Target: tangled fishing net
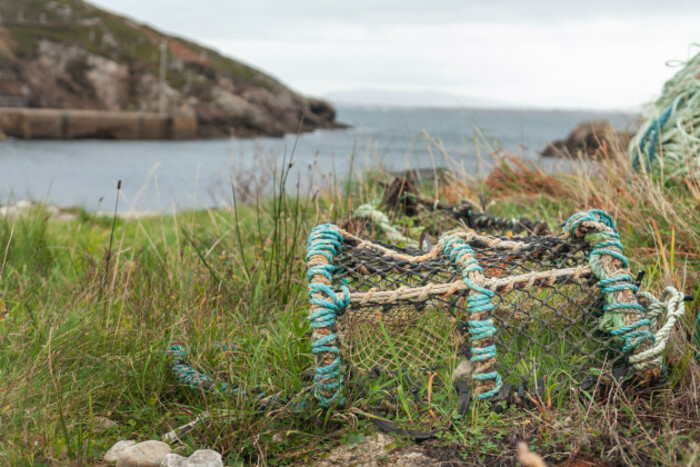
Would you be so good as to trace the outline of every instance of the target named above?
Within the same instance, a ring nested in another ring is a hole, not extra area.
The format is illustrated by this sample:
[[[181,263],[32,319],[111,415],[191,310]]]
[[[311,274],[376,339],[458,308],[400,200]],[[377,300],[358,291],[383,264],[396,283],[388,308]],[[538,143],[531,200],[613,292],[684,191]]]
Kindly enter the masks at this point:
[[[700,52],[683,65],[680,71],[664,84],[661,96],[644,115],[645,122],[631,141],[628,150],[629,156],[634,168],[665,176],[672,179],[700,176]]]
[[[470,397],[522,403],[528,393],[541,391],[543,384],[564,390],[623,370],[646,382],[664,377],[663,355],[672,326],[684,312],[683,294],[669,287],[660,299],[639,290],[632,278],[613,219],[601,210],[577,213],[568,220],[561,235],[506,237],[479,234],[473,230],[455,229],[444,233],[428,252],[365,240],[330,223],[317,226],[309,235],[307,255],[312,343],[316,364],[313,391],[322,406],[329,407],[347,402],[373,405],[399,418],[425,412],[435,419],[439,418],[431,404],[462,412]]]
[[[404,177],[399,177],[387,188],[381,202],[364,204],[358,207],[342,225],[343,229],[359,236],[376,232],[382,234],[390,243],[411,248],[429,249],[431,238],[435,239],[443,232],[460,226],[481,232],[498,233],[506,235],[526,233],[535,235],[548,234],[550,229],[545,222],[524,217],[508,219],[495,216],[467,201],[451,204],[423,196],[413,181]],[[409,234],[409,227],[404,229],[391,223],[387,213],[401,220],[409,220],[414,229],[420,230],[423,241],[412,238]]]

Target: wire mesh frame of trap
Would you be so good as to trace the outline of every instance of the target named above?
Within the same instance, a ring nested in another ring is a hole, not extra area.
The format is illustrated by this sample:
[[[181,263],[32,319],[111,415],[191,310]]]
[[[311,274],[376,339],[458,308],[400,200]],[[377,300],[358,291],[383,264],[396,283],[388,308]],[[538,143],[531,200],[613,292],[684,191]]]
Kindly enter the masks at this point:
[[[453,204],[443,202],[423,196],[415,183],[404,177],[398,177],[387,188],[377,210],[372,204],[361,205],[345,223],[346,229],[357,233],[366,226],[360,222],[371,223],[384,232],[388,226],[383,226],[385,218],[388,224],[388,218],[385,213],[392,215],[399,214],[411,219],[412,223],[421,226],[425,234],[436,235],[459,226],[494,235],[504,235],[508,232],[515,234],[545,235],[550,233],[547,223],[542,220],[533,220],[526,217],[514,218],[502,218],[480,209],[466,200]],[[391,241],[391,233],[387,232],[389,236]]]
[[[316,357],[315,394],[324,407],[344,401],[344,366],[356,379],[357,374],[424,374],[446,369],[448,374],[470,380],[473,394],[482,399],[496,395],[507,384],[535,384],[546,378],[573,384],[592,372],[603,372],[639,353],[645,355],[634,362],[638,370],[660,372],[658,358],[647,355],[654,338],[643,308],[638,303],[613,220],[603,212],[593,211],[572,216],[563,235],[508,238],[479,235],[472,231],[452,231],[445,234],[428,254],[365,241],[329,223],[316,227],[309,238],[310,321],[314,331],[312,349]]]

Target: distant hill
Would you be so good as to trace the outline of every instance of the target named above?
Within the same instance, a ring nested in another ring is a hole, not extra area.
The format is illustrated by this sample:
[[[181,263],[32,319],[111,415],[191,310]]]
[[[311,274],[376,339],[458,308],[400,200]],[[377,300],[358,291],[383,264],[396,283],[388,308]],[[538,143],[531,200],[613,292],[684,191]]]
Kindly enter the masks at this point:
[[[484,107],[504,107],[503,103],[494,100],[453,94],[436,91],[405,91],[374,89],[359,89],[329,92],[324,97],[335,104],[346,104],[368,106],[418,107],[449,108]]]
[[[335,110],[328,102],[298,95],[273,78],[249,66],[187,40],[166,35],[150,27],[100,9],[80,0],[0,0],[0,106],[22,106],[40,108],[126,110],[158,111],[159,107],[159,78],[161,58],[161,44],[166,44],[165,103],[167,112],[194,112],[199,122],[200,137],[269,135],[278,136],[298,130],[303,117],[302,131],[339,126],[335,122]]]

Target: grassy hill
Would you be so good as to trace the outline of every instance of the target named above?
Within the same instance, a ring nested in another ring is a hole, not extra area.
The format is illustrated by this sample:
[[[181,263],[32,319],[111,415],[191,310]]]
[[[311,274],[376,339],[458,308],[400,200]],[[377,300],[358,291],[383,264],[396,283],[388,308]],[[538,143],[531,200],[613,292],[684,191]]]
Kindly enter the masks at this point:
[[[254,68],[187,40],[167,35],[150,27],[100,9],[82,0],[0,0],[0,101],[27,107],[157,111],[159,103],[159,71],[162,45],[166,48],[165,92],[167,109],[171,112],[194,112],[198,116],[202,136],[223,136],[233,133],[240,136],[261,135],[281,135],[288,132],[303,131],[336,126],[334,109],[326,102],[301,96],[271,77]]]

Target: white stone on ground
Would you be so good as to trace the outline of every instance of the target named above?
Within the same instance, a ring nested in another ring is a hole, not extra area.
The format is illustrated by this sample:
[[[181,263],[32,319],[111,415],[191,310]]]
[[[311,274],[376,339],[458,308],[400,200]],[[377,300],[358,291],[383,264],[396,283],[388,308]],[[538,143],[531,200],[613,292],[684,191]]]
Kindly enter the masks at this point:
[[[197,450],[188,458],[187,458],[171,453],[165,456],[161,462],[160,467],[223,467],[223,463],[221,455],[217,452],[209,449]]]
[[[223,467],[222,455],[215,451],[208,449],[203,450],[197,450],[188,458],[187,467]]]
[[[188,459],[179,455],[173,453],[169,453],[161,460],[160,467],[187,467],[188,463]]]
[[[117,423],[107,417],[99,416],[94,416],[92,422],[93,420],[93,430],[96,432],[102,432],[114,427],[117,426]]]
[[[468,358],[463,358],[455,369],[452,376],[453,383],[460,379],[469,380],[473,372],[473,364]]]
[[[15,220],[20,216],[29,213],[32,209],[38,205],[28,200],[21,200],[13,204],[5,206],[0,206],[0,218],[6,218],[10,220]],[[45,213],[59,220],[72,220],[77,218],[77,214],[74,212],[63,210],[54,205],[46,204],[41,205]]]
[[[117,467],[159,467],[164,457],[170,453],[171,449],[169,445],[160,441],[150,440],[133,445],[122,451],[118,458]]]
[[[104,457],[104,461],[108,464],[113,465],[117,463],[119,459],[119,455],[127,448],[136,444],[136,441],[130,440],[122,440],[114,444],[107,452]]]

